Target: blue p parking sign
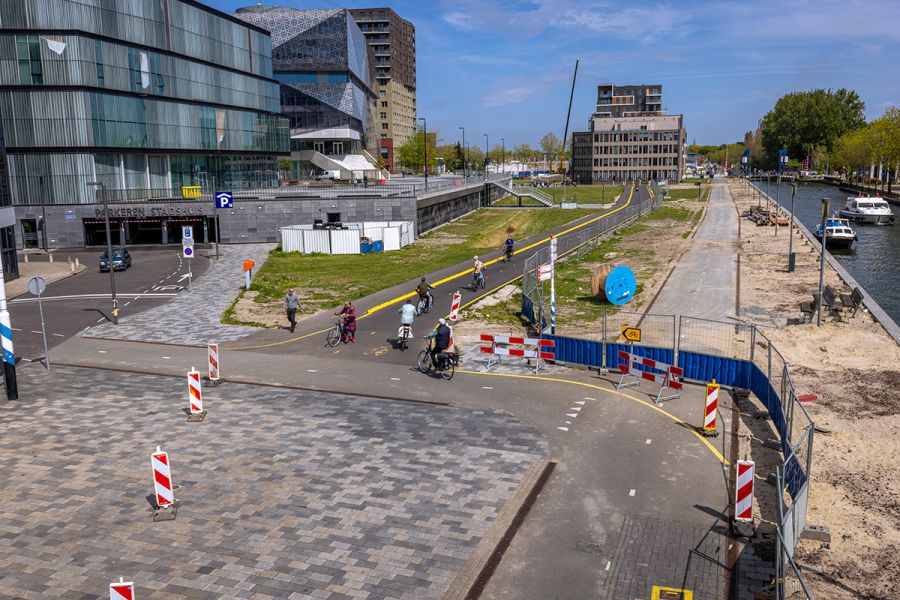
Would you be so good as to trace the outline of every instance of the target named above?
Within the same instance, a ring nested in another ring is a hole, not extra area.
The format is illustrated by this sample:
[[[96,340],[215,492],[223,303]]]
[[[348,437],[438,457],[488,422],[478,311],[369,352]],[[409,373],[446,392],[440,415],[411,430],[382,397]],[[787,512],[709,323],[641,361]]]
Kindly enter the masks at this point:
[[[223,209],[228,209],[233,208],[233,193],[229,191],[224,191],[220,192],[216,192],[215,196],[216,202],[216,208]]]

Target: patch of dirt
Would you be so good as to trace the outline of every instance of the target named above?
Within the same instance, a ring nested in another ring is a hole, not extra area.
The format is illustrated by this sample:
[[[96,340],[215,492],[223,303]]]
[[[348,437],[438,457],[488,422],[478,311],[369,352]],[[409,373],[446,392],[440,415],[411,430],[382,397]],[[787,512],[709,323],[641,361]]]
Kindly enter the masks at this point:
[[[817,394],[818,400],[803,405],[821,431],[814,434],[814,454],[807,523],[829,527],[833,539],[829,547],[817,542],[800,541],[795,556],[799,563],[822,569],[822,575],[807,575],[805,579],[815,598],[896,598],[896,581],[900,581],[900,471],[895,464],[900,448],[900,347],[864,309],[840,323],[827,316],[820,328],[813,324],[798,324],[801,302],[811,300],[818,287],[819,255],[799,230],[794,232],[793,248],[797,255],[795,273],[787,273],[788,228],[759,227],[743,218],[741,241],[741,288],[742,318],[757,322],[790,366],[791,379],[798,394]],[[756,205],[756,200],[736,183],[730,185],[739,213]],[[846,293],[851,290],[826,263],[825,282]]]
[[[235,305],[234,314],[235,318],[241,322],[257,324],[256,326],[273,328],[288,327],[287,317],[281,300],[263,303],[258,303],[254,300],[260,292],[249,290],[240,297]],[[296,319],[298,324],[314,313],[306,313],[298,312]],[[300,294],[301,304],[305,303],[302,294]]]

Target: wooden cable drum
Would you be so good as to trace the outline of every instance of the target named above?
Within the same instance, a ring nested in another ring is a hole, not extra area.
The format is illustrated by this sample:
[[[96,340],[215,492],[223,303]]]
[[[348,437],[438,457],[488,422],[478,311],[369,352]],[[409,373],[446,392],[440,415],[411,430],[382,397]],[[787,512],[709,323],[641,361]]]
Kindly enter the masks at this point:
[[[612,265],[606,264],[608,265],[601,265],[594,269],[591,277],[590,284],[592,295],[602,300],[606,300],[605,287],[606,278],[614,268]]]

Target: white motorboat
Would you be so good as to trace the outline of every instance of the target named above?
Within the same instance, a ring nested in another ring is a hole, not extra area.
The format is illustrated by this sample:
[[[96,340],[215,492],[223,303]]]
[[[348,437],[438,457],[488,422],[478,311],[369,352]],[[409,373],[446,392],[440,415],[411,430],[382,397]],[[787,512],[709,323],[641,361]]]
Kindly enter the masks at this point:
[[[854,223],[872,224],[881,225],[888,224],[892,225],[895,221],[895,217],[888,203],[883,199],[879,197],[869,197],[862,196],[858,197],[848,197],[846,204],[840,211],[840,216]]]
[[[850,226],[848,220],[834,217],[829,217],[826,222],[826,234],[825,247],[837,249],[849,249],[853,243],[857,238],[856,234]],[[821,241],[822,237],[822,229],[821,224],[816,226],[815,236],[817,240]]]

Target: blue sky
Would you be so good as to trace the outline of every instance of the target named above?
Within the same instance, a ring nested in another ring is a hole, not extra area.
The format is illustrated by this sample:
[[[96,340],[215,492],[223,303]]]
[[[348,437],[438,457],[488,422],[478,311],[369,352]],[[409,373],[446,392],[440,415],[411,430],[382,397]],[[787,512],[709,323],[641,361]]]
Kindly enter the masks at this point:
[[[429,129],[439,128],[444,142],[456,142],[462,125],[469,140],[484,144],[483,133],[490,134],[491,145],[505,137],[507,147],[528,141],[533,147],[544,133],[551,130],[562,137],[574,62],[580,58],[570,129],[584,130],[595,105],[595,85],[606,82],[619,84],[662,83],[665,111],[684,114],[689,143],[716,144],[740,140],[784,92],[816,88],[854,88],[865,102],[869,119],[880,116],[888,105],[900,105],[900,0],[799,0],[723,2],[699,1],[511,0],[403,0],[384,3],[360,1],[282,0],[279,5],[300,8],[389,6],[417,27],[418,113],[428,119]],[[205,0],[212,6],[229,12],[249,2],[238,0]]]

